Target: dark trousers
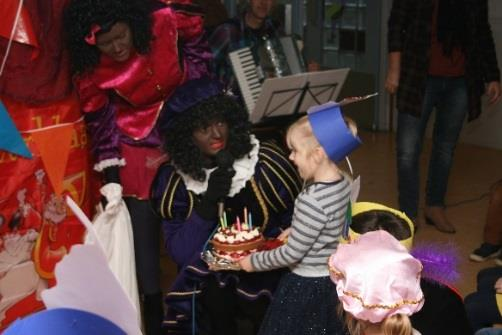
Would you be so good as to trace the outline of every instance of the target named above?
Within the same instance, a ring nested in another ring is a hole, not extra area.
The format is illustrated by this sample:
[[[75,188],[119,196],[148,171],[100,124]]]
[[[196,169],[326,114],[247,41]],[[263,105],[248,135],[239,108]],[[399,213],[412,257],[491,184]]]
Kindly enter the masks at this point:
[[[231,284],[224,287],[220,287],[213,276],[207,282],[197,302],[196,322],[198,326],[198,335],[233,335],[256,334],[258,331],[269,304],[269,298],[261,297],[255,300],[248,300],[236,294],[235,286]]]
[[[156,335],[161,334],[161,329],[163,318],[163,297],[161,292],[160,277],[160,218],[154,213],[148,200],[139,200],[135,198],[127,197],[125,201],[129,211],[131,219],[134,238],[135,257],[137,278],[140,291],[143,295],[143,319],[145,327],[145,331],[147,335]]]
[[[426,206],[444,206],[444,199],[454,152],[461,129],[468,110],[468,100],[466,84],[464,77],[429,77],[426,82],[426,89],[423,104],[423,109],[420,117],[408,114],[404,111],[399,111],[397,135],[397,160],[399,204],[401,210],[405,212],[410,218],[416,218],[418,213],[419,193],[419,162],[425,132],[428,121],[434,108],[436,108],[436,117],[433,132],[433,143],[429,166],[426,190]]]
[[[473,330],[476,331],[485,327],[489,327],[495,323],[502,323],[502,318],[496,302],[496,293],[494,287],[495,282],[502,277],[502,267],[494,267],[481,270],[478,274],[477,279],[477,291],[466,296],[464,301],[469,321]]]

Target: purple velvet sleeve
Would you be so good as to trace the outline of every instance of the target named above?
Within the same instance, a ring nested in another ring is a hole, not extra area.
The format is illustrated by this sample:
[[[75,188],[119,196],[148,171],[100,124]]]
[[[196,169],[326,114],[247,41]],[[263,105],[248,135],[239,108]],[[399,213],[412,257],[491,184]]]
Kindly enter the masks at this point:
[[[91,151],[97,163],[107,159],[120,158],[120,149],[119,145],[120,141],[120,133],[118,130],[115,118],[115,112],[113,106],[107,103],[104,107],[94,112],[85,113],[85,119],[87,128],[91,142]]]
[[[188,192],[181,179],[178,184],[175,180],[179,177],[172,166],[168,165],[164,165],[159,168],[158,173],[152,187],[152,205],[162,218],[162,227],[165,245],[165,250],[175,263],[180,267],[193,263],[194,258],[198,258],[205,244],[216,225],[215,220],[205,220],[200,217],[192,209],[190,212],[189,196]],[[177,185],[173,191],[173,184]]]
[[[198,37],[188,41],[183,41],[183,53],[185,66],[186,68],[187,80],[197,79],[206,76],[210,73],[210,64],[213,59],[213,57],[206,39],[204,33]]]
[[[164,220],[162,224],[166,250],[169,255],[176,264],[181,267],[191,264],[195,258],[198,258],[211,234],[216,225],[215,221],[207,221],[198,216],[194,210],[190,216],[190,217],[183,221],[179,220]]]

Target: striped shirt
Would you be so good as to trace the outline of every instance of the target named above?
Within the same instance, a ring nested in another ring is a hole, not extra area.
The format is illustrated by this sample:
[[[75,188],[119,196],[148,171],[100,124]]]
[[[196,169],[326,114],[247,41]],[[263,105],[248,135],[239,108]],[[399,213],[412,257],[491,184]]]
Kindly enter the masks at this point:
[[[319,277],[329,275],[327,263],[329,257],[336,249],[342,234],[346,218],[346,213],[350,198],[351,184],[344,176],[341,180],[329,183],[314,183],[306,187],[296,199],[290,233],[286,244],[273,250],[254,253],[251,257],[251,264],[256,271],[265,271],[288,266],[292,272],[305,277]]]

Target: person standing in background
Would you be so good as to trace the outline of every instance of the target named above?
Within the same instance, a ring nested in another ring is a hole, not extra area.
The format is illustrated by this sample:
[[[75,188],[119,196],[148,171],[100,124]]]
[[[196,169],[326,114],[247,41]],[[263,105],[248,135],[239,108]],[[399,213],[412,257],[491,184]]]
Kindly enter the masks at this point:
[[[466,115],[471,122],[481,114],[481,96],[486,92],[490,104],[498,103],[501,93],[500,76],[492,34],[488,19],[488,0],[394,0],[388,22],[388,46],[389,56],[386,89],[392,94],[397,93],[398,124],[397,137],[397,156],[399,207],[417,224],[419,196],[419,161],[425,129],[433,108],[437,110],[433,133],[433,143],[426,188],[425,215],[426,222],[432,224],[440,231],[446,233],[455,233],[455,229],[446,216],[444,199],[456,144]]]
[[[264,60],[261,56],[259,50],[264,43],[265,39],[274,39],[278,41],[280,34],[278,28],[270,18],[270,14],[275,3],[275,0],[249,0],[247,8],[241,15],[231,19],[216,28],[209,38],[209,44],[213,52],[214,58],[214,70],[217,76],[224,86],[225,91],[230,89],[235,95],[240,95],[240,91],[229,60],[228,55],[231,52],[246,47],[250,47],[255,63],[261,66]]]

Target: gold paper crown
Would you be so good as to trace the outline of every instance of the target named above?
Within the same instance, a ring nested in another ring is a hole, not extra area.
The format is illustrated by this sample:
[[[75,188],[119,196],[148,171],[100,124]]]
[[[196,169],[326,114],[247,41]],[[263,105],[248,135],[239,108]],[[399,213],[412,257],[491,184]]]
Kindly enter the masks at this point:
[[[406,239],[399,241],[404,246],[410,251],[413,245],[414,231],[414,225],[412,221],[408,217],[405,213],[389,207],[385,206],[381,204],[369,202],[357,202],[352,205],[352,217],[356,216],[356,215],[374,210],[386,211],[404,220],[408,225],[410,229],[410,237]],[[349,227],[348,237],[350,242],[356,239],[361,235],[354,231]],[[349,242],[347,241],[341,241],[344,242]]]

